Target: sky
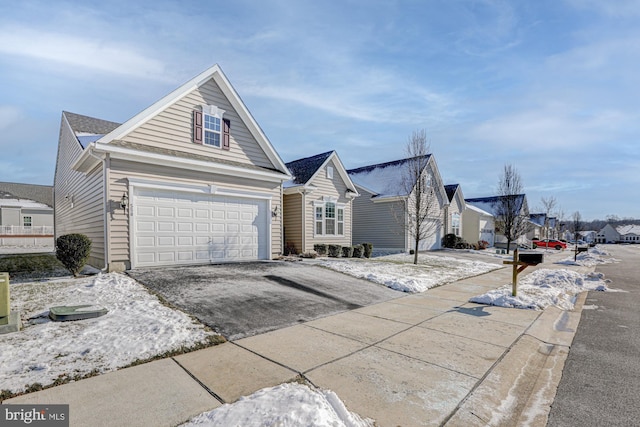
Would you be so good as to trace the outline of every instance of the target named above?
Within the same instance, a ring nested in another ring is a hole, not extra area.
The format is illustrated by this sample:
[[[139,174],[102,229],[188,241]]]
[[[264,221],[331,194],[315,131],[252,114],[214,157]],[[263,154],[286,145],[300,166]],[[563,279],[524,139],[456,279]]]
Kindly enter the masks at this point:
[[[585,220],[615,216],[640,218],[640,145],[636,141],[640,128],[640,0],[408,0],[404,1],[358,0],[110,1],[0,1],[0,181],[52,185],[62,110],[122,123],[215,63],[219,64],[285,163],[335,149],[347,169],[400,159],[413,132],[424,129],[445,184],[460,184],[465,198],[495,195],[504,165],[511,164],[519,172],[531,211],[543,211],[542,198],[555,198],[558,212],[568,219],[577,210]]]

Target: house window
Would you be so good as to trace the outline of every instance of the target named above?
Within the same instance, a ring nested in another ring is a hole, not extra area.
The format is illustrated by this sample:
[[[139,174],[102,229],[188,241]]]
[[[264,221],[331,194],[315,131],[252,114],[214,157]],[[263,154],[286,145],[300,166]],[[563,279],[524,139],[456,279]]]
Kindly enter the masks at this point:
[[[318,235],[322,235],[323,233],[323,207],[321,206],[316,206],[315,209],[315,214],[316,234]]]
[[[30,216],[24,216],[23,219],[23,226],[26,227],[31,227],[32,225],[32,217]]]
[[[204,113],[204,144],[213,146],[220,147],[221,143],[221,118],[211,115]]]
[[[340,236],[344,235],[344,207],[339,205],[334,202],[325,202],[315,204],[315,235]]]
[[[451,217],[451,221],[452,233],[457,236],[460,236],[460,214],[458,213],[453,213]]]
[[[327,165],[326,172],[327,179],[333,179],[333,167]]]
[[[216,106],[204,105],[201,111],[193,110],[193,142],[219,148],[226,150],[230,150],[230,127],[231,123],[229,119],[223,118],[225,111],[220,109]]]

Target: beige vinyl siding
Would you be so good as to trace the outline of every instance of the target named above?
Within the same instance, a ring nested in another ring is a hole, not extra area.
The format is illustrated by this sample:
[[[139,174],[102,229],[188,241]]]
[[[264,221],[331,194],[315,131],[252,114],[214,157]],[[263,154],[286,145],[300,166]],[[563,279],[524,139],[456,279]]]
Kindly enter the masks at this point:
[[[263,193],[272,195],[271,206],[272,211],[277,205],[279,213],[284,211],[281,202],[281,187],[280,183],[253,180],[249,179],[174,168],[163,167],[121,160],[111,159],[109,178],[109,201],[112,206],[118,206],[123,193],[128,193],[128,178],[135,178],[170,183],[177,183],[201,185],[208,185],[212,184],[221,188]],[[124,215],[122,209],[116,208],[113,215],[109,215],[110,241],[110,262],[124,262],[127,268],[130,268],[130,244],[129,239],[130,213]],[[271,218],[271,254],[272,258],[282,253],[282,214],[275,218]]]
[[[353,213],[354,217],[353,226],[353,241],[357,243],[368,242],[372,243],[375,249],[402,251],[407,250],[406,233],[403,226],[396,217],[403,218],[403,201],[374,203],[371,198],[373,194],[358,186],[358,191],[361,195],[353,201]]]
[[[185,152],[220,159],[274,169],[274,166],[238,115],[213,79],[205,84],[185,96],[124,137],[123,141]],[[192,142],[192,113],[194,109],[200,110],[202,105],[214,105],[225,111],[224,118],[229,119],[231,123],[230,138],[230,149],[226,150],[202,144],[196,144]]]
[[[305,197],[305,251],[313,250],[313,246],[318,243],[331,244],[337,244],[343,246],[350,246],[353,244],[352,235],[352,199],[346,197],[346,185],[340,176],[337,167],[332,159],[324,168],[323,167],[309,185],[318,188]],[[314,201],[323,201],[323,196],[330,196],[337,197],[337,204],[344,204],[344,232],[343,236],[320,235],[315,235],[315,216]],[[326,166],[333,167],[333,179],[326,178]]]
[[[72,170],[71,166],[82,152],[82,148],[63,117],[61,126],[54,183],[54,207],[55,213],[54,220],[55,234],[56,238],[62,235],[73,233],[79,233],[87,235],[92,241],[91,254],[88,263],[97,268],[103,268],[105,264],[104,216],[103,189],[103,172],[101,164],[89,173],[85,174]],[[71,202],[71,196],[73,196],[73,208]]]
[[[304,252],[305,250],[303,244],[303,202],[304,196],[301,194],[292,194],[283,196],[283,213],[284,231],[285,245],[293,245],[298,252]]]

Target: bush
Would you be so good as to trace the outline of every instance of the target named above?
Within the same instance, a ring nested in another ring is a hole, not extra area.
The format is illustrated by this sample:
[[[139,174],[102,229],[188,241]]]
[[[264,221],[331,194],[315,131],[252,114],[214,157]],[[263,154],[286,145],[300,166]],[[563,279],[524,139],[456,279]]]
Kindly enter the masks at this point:
[[[341,253],[342,245],[330,244],[328,246],[328,256],[331,257],[339,257]]]
[[[482,240],[478,242],[478,248],[481,249],[487,249],[489,247],[489,243],[487,241],[483,240]]]
[[[361,258],[363,255],[364,249],[363,245],[356,245],[354,246],[353,247],[353,253],[352,257],[355,258]]]
[[[348,258],[352,257],[353,253],[353,247],[349,246],[343,246],[342,249],[342,256],[346,258]]]
[[[292,255],[297,255],[298,253],[297,249],[295,247],[294,243],[288,242],[287,242],[284,249],[284,254],[285,256]]]
[[[56,256],[61,263],[76,277],[85,265],[90,255],[91,247],[91,241],[86,235],[80,234],[69,234],[58,237],[56,241]]]
[[[373,249],[373,244],[371,243],[362,243],[364,250],[363,254],[365,258],[371,258]]]
[[[454,248],[456,243],[457,236],[454,234],[450,233],[445,235],[442,241],[442,245],[446,248]]]
[[[325,244],[314,244],[314,250],[319,256],[323,256],[327,254],[327,245]]]

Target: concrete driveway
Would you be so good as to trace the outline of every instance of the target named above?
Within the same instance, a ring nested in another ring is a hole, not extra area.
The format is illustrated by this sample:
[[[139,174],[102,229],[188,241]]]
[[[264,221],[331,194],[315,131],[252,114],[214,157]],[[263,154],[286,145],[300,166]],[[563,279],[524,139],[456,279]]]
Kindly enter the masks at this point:
[[[129,275],[174,306],[192,315],[230,340],[234,340],[281,328],[400,297],[406,294],[362,279],[358,279],[305,262],[285,262],[265,261],[214,265],[137,269],[128,272]]]

